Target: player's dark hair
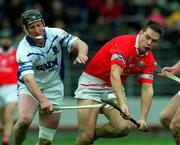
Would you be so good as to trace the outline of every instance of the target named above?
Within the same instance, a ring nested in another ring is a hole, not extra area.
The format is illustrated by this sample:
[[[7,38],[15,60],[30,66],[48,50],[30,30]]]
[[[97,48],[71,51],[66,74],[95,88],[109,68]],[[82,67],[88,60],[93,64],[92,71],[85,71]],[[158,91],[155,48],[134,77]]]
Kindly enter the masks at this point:
[[[150,21],[146,23],[143,28],[143,31],[146,31],[148,29],[146,28],[151,28],[152,29],[160,34],[160,40],[163,36],[164,32],[164,27],[158,23],[154,21]]]

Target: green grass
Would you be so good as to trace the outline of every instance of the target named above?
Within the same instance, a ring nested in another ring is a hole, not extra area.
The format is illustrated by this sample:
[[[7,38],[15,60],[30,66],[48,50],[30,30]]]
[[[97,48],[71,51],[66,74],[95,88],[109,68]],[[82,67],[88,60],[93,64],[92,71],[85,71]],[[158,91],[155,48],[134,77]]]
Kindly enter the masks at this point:
[[[95,142],[94,145],[175,145],[175,144],[172,140],[164,138],[165,139],[160,138],[162,139],[155,138],[157,139],[149,138],[138,139],[134,138],[128,138],[124,139],[101,139]],[[74,145],[74,139],[72,138],[67,138],[69,139],[65,139],[59,140],[61,139],[56,139],[53,143],[53,145]],[[35,140],[31,140],[29,139],[23,144],[26,145],[35,145]]]
[[[137,132],[132,132],[127,136],[123,138],[106,139],[102,138],[103,139],[99,139],[93,144],[96,145],[175,145],[175,143],[169,132],[165,131],[157,132],[157,131],[152,133],[152,132],[147,133],[136,131]],[[75,132],[65,131],[58,131],[58,132],[52,145],[74,145],[75,138],[76,138],[78,134],[77,134],[76,130]],[[30,132],[29,131],[28,136],[23,145],[35,145],[37,140],[38,132]]]

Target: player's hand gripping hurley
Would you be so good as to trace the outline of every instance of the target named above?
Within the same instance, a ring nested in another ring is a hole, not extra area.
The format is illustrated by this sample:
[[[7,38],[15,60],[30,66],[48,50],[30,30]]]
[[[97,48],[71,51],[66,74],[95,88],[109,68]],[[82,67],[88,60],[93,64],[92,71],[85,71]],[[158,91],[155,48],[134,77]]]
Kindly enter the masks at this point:
[[[164,72],[166,73],[166,77],[179,83],[180,83],[180,78],[173,74],[169,72]],[[155,69],[155,73],[161,73],[162,69],[162,67],[156,63],[155,65],[156,65]]]

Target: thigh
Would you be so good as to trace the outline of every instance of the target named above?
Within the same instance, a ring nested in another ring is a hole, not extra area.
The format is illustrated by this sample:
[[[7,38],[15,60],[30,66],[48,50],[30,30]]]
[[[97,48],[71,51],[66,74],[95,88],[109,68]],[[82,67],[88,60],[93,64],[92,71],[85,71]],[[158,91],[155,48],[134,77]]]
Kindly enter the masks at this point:
[[[172,118],[176,112],[178,107],[180,106],[180,96],[177,92],[177,94],[175,94],[168,104],[166,106],[162,112],[164,115],[170,117],[168,118]]]
[[[120,128],[125,126],[129,126],[130,125],[130,121],[129,121],[125,119],[121,117],[123,116],[121,116],[119,111],[115,109],[104,109],[104,113],[107,118],[112,126],[115,128]]]
[[[6,116],[12,115],[13,117],[16,107],[16,102],[10,102],[6,104],[4,113],[5,113]]]
[[[94,131],[96,126],[97,118],[99,112],[99,108],[91,108],[89,109],[79,109],[78,112],[78,120],[79,130],[81,131],[86,130],[90,130]],[[92,100],[90,100],[78,99],[78,105],[86,105],[97,104],[97,102]]]
[[[19,96],[18,105],[18,112],[19,116],[18,119],[26,118],[30,119],[34,119],[33,118],[37,110],[38,105],[37,103],[32,96],[28,95],[21,95],[23,96]]]
[[[40,125],[45,127],[53,129],[57,129],[59,125],[60,118],[61,114],[60,113],[50,114],[45,114],[39,113],[39,121]]]
[[[179,124],[180,126],[180,104],[176,111],[172,119],[171,124],[175,124],[173,123],[178,124]]]

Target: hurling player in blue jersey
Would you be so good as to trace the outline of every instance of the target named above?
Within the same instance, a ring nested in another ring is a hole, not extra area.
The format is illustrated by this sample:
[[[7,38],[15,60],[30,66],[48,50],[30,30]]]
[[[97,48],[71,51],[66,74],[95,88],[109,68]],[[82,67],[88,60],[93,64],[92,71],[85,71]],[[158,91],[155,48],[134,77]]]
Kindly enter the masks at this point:
[[[63,100],[64,90],[62,82],[59,75],[61,59],[62,48],[70,52],[77,48],[78,54],[75,60],[77,64],[84,64],[88,59],[87,55],[88,51],[88,47],[86,43],[81,40],[77,37],[70,34],[59,28],[53,28],[45,27],[45,24],[41,14],[38,10],[32,9],[24,12],[21,16],[22,22],[22,26],[25,33],[24,38],[20,42],[18,46],[17,53],[16,57],[19,64],[18,79],[18,94],[19,98],[18,105],[19,116],[17,121],[14,127],[13,140],[14,145],[22,145],[23,141],[25,140],[28,129],[29,128],[37,110],[39,110],[39,139],[37,145],[50,145],[52,142],[58,126],[60,119],[60,113],[53,113],[53,105],[61,105]]]

